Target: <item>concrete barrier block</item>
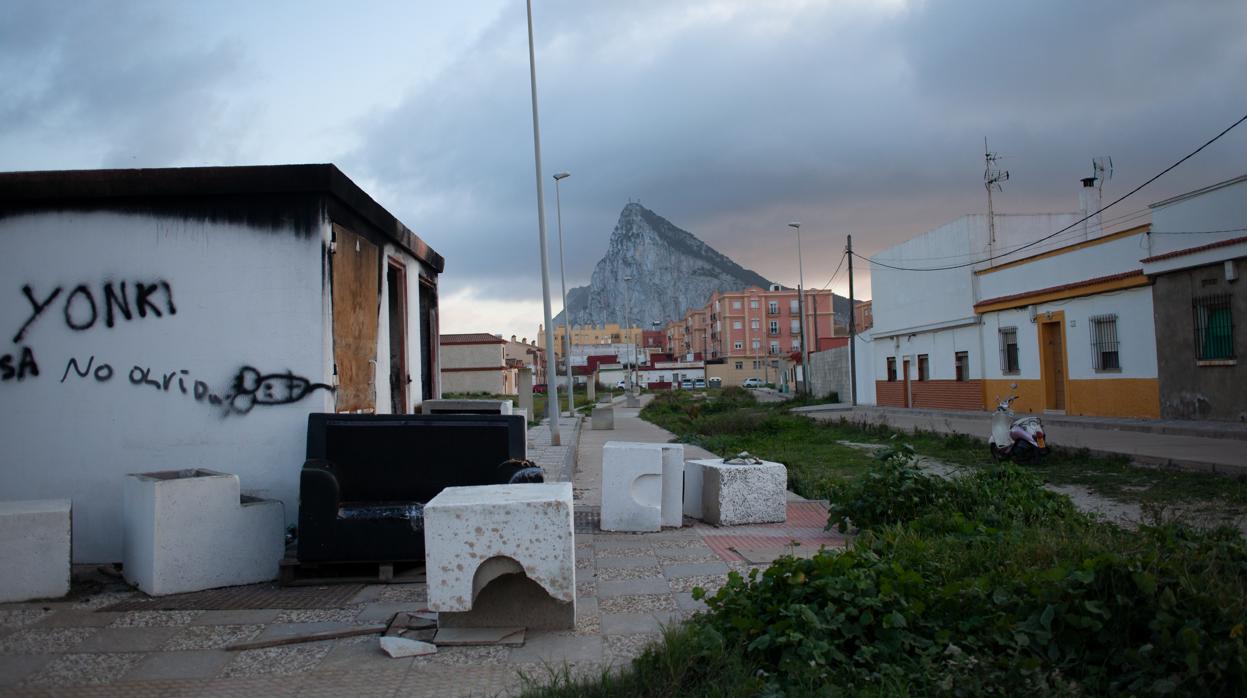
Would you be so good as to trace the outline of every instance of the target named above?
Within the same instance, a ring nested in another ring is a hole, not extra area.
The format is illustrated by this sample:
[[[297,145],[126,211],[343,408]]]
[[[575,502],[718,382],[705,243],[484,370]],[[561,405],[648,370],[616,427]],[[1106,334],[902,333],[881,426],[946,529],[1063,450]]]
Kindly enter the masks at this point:
[[[686,461],[683,476],[683,515],[698,519],[703,519],[703,484],[705,464],[719,462],[721,459],[697,459]]]
[[[72,537],[72,503],[68,499],[0,501],[0,602],[19,602],[28,600],[61,597],[69,592]]]
[[[760,523],[782,522],[786,520],[787,497],[786,492],[786,469],[782,464],[766,461],[756,464],[729,464],[721,460],[703,461],[703,517],[706,522],[716,525],[734,525]]]
[[[614,411],[612,406],[607,405],[605,406],[595,406],[591,411],[592,430],[614,430]]]
[[[666,527],[681,527],[683,522],[683,506],[684,446],[680,444],[661,444],[663,465],[662,476],[661,524]]]
[[[660,531],[662,520],[663,453],[662,444],[622,442],[612,441],[604,444],[602,464],[602,498],[600,526],[604,531]]]
[[[571,482],[453,487],[444,490],[425,505],[424,516],[429,609],[440,613],[439,623],[462,627],[523,625],[534,629],[572,628],[575,624],[575,546]],[[533,605],[545,603],[541,613],[532,613]],[[534,599],[535,586],[545,593]],[[475,617],[462,613],[484,611]]]
[[[274,580],[285,548],[285,520],[281,502],[242,495],[238,476],[204,469],[192,469],[127,475],[123,489],[124,577],[146,593],[156,596]]]
[[[495,414],[508,415],[513,414],[514,406],[510,400],[466,399],[432,399],[421,402],[421,414]]]

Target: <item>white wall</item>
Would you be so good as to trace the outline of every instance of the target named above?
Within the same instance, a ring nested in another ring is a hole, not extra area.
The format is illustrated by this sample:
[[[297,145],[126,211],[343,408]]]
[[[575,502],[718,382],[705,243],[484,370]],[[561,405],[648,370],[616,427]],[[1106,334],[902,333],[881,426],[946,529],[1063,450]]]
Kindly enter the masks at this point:
[[[956,378],[955,354],[962,351],[968,353],[969,365],[968,379],[980,379],[983,364],[978,324],[971,324],[958,327],[884,338],[875,338],[872,344],[874,354],[872,380],[887,380],[887,357],[896,357],[897,379],[903,381],[903,362],[907,357],[910,362],[910,378],[917,381],[917,356],[924,354],[928,355],[930,380],[952,380]]]
[[[1168,204],[1156,205],[1152,210],[1152,233],[1149,237],[1150,249],[1143,257],[1156,255],[1247,235],[1241,230],[1216,234],[1166,234],[1219,230],[1242,229],[1247,221],[1247,179],[1209,191],[1203,194],[1181,199]]]
[[[1146,234],[1140,233],[1081,249],[978,275],[980,300],[984,300],[1089,280],[1140,269],[1140,261],[1146,254]]]
[[[331,383],[323,329],[328,297],[322,286],[326,226],[310,235],[195,220],[102,212],[16,215],[0,220],[5,252],[0,258],[0,327],[4,353],[32,352],[39,370],[0,383],[4,419],[0,421],[0,491],[5,499],[72,498],[74,506],[74,555],[79,563],[120,560],[122,483],[125,473],[201,467],[239,474],[244,491],[285,501],[287,522],[294,519],[308,412],[333,410],[333,394],[326,389],[291,387],[292,381],[273,378],[255,400],[240,394],[232,411],[227,400],[215,406],[205,392],[226,398],[234,392],[234,378],[247,366],[264,375],[284,373],[315,383]],[[133,320],[115,313],[112,328],[106,322],[103,285],[126,282]],[[159,284],[148,300],[162,313],[140,318],[135,302],[135,284]],[[26,284],[40,302],[61,288],[47,308],[14,340],[33,308],[21,291]],[[90,374],[82,378],[67,366],[72,358]],[[96,316],[92,323],[87,293],[96,301]],[[169,309],[164,285],[168,285],[176,312]]]

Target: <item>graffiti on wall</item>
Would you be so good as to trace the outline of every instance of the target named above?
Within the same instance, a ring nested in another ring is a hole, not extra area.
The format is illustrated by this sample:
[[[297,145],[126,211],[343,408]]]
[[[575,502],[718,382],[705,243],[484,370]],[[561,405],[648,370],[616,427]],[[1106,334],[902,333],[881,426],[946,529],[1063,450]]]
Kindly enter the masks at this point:
[[[83,332],[96,327],[112,328],[138,319],[171,317],[178,313],[171,284],[163,279],[150,282],[105,281],[96,288],[80,283],[68,291],[62,285],[41,293],[28,283],[21,288],[21,294],[29,308],[27,317],[11,339],[19,347],[0,356],[0,382],[20,381],[41,375],[33,348],[22,343],[31,329],[49,309],[59,307],[64,325],[75,332]],[[288,405],[298,402],[319,390],[334,392],[334,386],[316,382],[290,371],[267,373],[245,364],[227,381],[225,390],[214,390],[208,382],[192,376],[188,368],[165,370],[149,366],[133,365],[123,374],[111,363],[90,355],[85,358],[70,356],[58,382],[84,380],[102,384],[117,380],[138,388],[185,396],[197,402],[219,407],[224,415],[246,415],[257,407]]]

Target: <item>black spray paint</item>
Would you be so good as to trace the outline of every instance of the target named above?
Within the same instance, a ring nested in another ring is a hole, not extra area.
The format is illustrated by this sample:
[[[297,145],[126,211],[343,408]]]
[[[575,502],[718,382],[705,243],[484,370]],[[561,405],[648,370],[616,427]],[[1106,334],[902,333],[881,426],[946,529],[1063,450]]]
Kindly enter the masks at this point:
[[[19,354],[8,354],[0,355],[0,381],[8,381],[13,380],[22,381],[28,376],[39,376],[39,369],[32,350],[27,347],[22,347]]]
[[[75,331],[85,331],[97,326],[101,320],[101,303],[104,327],[112,328],[121,320],[132,321],[137,313],[138,318],[173,316],[177,313],[170,284],[162,279],[149,283],[136,280],[130,288],[125,281],[102,283],[98,293],[86,284],[78,284],[65,297],[62,309],[63,318],[66,326]],[[31,308],[30,315],[13,337],[14,344],[20,342],[30,327],[64,291],[64,287],[58,286],[41,301],[30,284],[22,286],[22,292]]]

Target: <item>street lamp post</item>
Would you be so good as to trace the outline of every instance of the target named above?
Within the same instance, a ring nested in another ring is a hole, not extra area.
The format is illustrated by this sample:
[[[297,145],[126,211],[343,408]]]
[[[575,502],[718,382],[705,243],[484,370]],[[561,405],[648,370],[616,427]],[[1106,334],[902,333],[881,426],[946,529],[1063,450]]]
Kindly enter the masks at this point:
[[[800,339],[800,345],[802,356],[802,379],[803,393],[810,395],[810,373],[808,349],[806,344],[805,307],[803,276],[803,269],[800,232],[801,222],[794,221],[787,224],[796,230],[799,272],[798,300]]]
[[[551,311],[545,217],[544,212],[544,195],[542,171],[535,63],[532,17],[532,1],[527,0],[528,43],[530,64],[530,79],[533,120],[537,205],[538,211],[540,259],[542,278],[545,329],[547,352],[546,362],[547,390],[547,415],[549,423],[550,443],[553,447],[561,444],[558,419],[559,415],[557,395],[557,374],[554,361],[554,343]]]
[[[556,186],[556,200],[557,224],[559,236],[560,270],[565,331],[565,340],[566,344],[565,357],[568,385],[568,406],[569,416],[574,416],[574,386],[571,359],[572,338],[571,334],[570,309],[567,302],[565,275],[563,238],[561,223],[561,214],[560,181],[570,176],[569,172],[557,172],[553,176]]]
[[[623,280],[625,283],[625,314],[622,331],[625,342],[631,344],[627,330],[630,314],[630,283],[634,278],[630,276],[625,276]],[[635,373],[633,369],[635,362],[635,347],[633,347],[629,353],[632,358],[632,365],[630,365],[628,373],[628,392],[633,394],[635,385]]]

